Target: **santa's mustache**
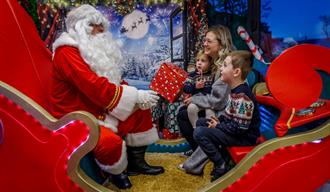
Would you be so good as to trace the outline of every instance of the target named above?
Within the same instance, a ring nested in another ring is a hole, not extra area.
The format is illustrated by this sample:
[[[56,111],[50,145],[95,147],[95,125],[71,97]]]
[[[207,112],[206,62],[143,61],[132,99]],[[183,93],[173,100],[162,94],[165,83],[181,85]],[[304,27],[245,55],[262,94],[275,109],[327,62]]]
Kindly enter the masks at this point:
[[[102,42],[102,44],[109,42],[112,42],[113,41],[112,36],[110,32],[105,32],[101,33],[98,33],[94,35],[90,34],[82,34],[78,35],[80,36],[79,40],[85,40],[81,43],[94,42]]]
[[[94,35],[90,35],[90,39],[92,40],[97,39],[107,39],[112,40],[112,36],[111,33],[107,32],[102,32],[104,33],[98,33]]]
[[[106,55],[110,56],[111,57],[120,57],[120,58],[116,58],[121,60],[121,54],[120,48],[118,44],[113,40],[112,35],[111,33],[107,31],[108,32],[99,33],[94,35],[83,33],[79,33],[78,43],[81,50],[82,51],[89,56],[90,56],[97,50],[102,52]]]
[[[79,43],[79,49],[82,57],[98,75],[109,78],[108,79],[112,82],[119,84],[121,77],[122,59],[122,55],[119,47],[113,39],[110,32],[102,32],[104,33],[99,33],[95,35],[91,35],[85,36],[86,35],[79,36],[78,45]]]

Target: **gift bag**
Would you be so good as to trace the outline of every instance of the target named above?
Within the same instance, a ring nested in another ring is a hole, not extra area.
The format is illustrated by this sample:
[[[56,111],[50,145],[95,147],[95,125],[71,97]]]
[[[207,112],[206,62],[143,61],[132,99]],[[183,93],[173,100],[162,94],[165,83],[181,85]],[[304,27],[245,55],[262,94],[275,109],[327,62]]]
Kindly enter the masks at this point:
[[[165,104],[164,119],[164,127],[165,127],[163,131],[164,138],[166,139],[166,137],[170,139],[175,139],[179,137],[180,136],[180,132],[179,127],[177,120],[177,115],[178,107],[179,107],[183,104],[182,101],[178,102],[170,103]],[[167,134],[165,130],[167,130],[168,133]],[[180,100],[182,99],[178,99]]]
[[[174,64],[170,63],[163,63],[160,67],[151,81],[150,86],[151,89],[155,91],[171,103],[173,103],[181,91],[185,81],[188,75],[186,71]]]

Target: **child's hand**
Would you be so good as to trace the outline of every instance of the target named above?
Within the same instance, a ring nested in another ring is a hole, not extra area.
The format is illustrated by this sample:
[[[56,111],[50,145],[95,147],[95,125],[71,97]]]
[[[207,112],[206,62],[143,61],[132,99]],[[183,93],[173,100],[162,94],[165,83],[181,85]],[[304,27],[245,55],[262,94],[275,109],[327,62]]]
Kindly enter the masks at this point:
[[[188,97],[183,100],[183,101],[186,106],[188,106],[191,102],[192,98],[190,97]]]
[[[208,128],[215,128],[216,126],[219,122],[218,118],[217,118],[213,116],[211,116],[211,119],[207,122],[208,124]]]
[[[197,79],[196,86],[195,84],[196,89],[199,89],[204,88],[205,84],[205,79],[203,77],[203,71],[202,70],[198,70],[198,74],[201,76]]]
[[[191,94],[183,93],[183,100],[184,100],[191,97]]]
[[[197,74],[201,75],[202,76],[203,75],[203,71],[201,69],[197,69]]]
[[[199,89],[204,88],[205,84],[205,80],[203,78],[199,78],[201,79],[197,80],[196,85],[196,89]]]

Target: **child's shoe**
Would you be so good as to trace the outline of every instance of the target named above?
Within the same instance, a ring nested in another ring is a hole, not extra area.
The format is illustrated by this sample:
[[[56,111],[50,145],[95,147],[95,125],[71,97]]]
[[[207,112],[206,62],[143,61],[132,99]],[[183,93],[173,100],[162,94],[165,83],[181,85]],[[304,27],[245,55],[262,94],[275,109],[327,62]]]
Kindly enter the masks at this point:
[[[229,171],[229,168],[225,166],[225,163],[224,163],[220,165],[215,166],[217,165],[215,165],[211,173],[211,182],[212,182],[219,178]]]
[[[193,150],[190,149],[190,150],[180,153],[181,158],[182,157],[186,157],[186,158],[191,156],[193,154]]]

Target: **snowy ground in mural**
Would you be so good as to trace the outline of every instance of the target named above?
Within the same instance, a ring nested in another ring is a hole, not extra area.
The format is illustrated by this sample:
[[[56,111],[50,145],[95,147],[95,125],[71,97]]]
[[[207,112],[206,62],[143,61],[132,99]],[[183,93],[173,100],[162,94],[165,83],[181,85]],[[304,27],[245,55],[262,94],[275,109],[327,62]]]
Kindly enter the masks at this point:
[[[150,81],[137,80],[127,79],[123,79],[131,86],[133,86],[137,88],[138,89],[146,90],[149,89]]]
[[[156,5],[145,7],[142,5],[138,5],[134,11],[125,16],[118,15],[111,7],[97,7],[103,14],[107,16],[110,22],[110,30],[113,35],[113,37],[121,46],[124,59],[122,68],[123,74],[123,78],[129,82],[132,85],[140,88],[147,89],[152,78],[162,63],[170,61],[170,14],[179,6],[176,4],[169,4],[166,6]],[[178,33],[182,32],[182,17],[175,17],[173,21],[174,23],[174,33]],[[174,44],[174,56],[182,57],[182,42]]]

